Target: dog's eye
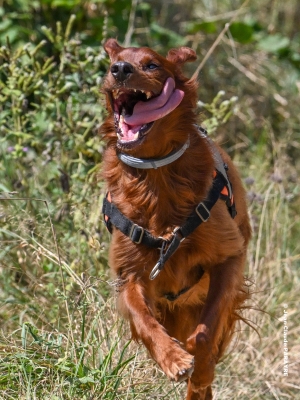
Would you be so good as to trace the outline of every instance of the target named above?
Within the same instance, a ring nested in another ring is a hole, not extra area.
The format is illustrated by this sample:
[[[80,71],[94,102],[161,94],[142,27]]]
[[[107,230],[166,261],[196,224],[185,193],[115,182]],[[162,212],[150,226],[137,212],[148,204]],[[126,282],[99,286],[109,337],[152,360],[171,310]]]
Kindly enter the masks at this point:
[[[150,63],[146,65],[146,68],[152,70],[159,68],[158,67],[158,65],[154,63]]]

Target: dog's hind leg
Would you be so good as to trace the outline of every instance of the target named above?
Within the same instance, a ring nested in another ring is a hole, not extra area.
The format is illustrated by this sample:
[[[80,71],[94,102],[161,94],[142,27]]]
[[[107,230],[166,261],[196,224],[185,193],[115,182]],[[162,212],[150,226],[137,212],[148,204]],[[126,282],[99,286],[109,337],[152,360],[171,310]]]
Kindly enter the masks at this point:
[[[191,383],[189,379],[188,386],[188,388],[186,400],[212,400],[212,390],[211,386],[207,386],[209,387],[203,389],[199,389],[199,391],[193,391],[191,387]]]
[[[208,294],[200,318],[199,324],[194,332],[188,339],[186,345],[187,350],[195,356],[195,368],[191,380],[191,387],[196,392],[209,386],[213,382],[215,365],[220,357],[223,348],[222,344],[224,340],[229,341],[233,332],[235,321],[238,318],[235,313],[247,296],[243,296],[243,287],[244,283],[243,272],[244,255],[229,258],[224,262],[214,266],[210,272],[210,281]]]

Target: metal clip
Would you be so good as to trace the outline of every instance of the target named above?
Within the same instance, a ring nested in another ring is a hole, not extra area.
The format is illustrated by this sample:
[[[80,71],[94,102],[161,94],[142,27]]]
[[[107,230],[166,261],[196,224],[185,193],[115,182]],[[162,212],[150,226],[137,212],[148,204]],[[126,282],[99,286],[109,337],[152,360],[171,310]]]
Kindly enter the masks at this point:
[[[182,241],[184,240],[184,237],[180,237],[179,233],[177,233],[178,229],[174,229],[173,235],[171,241],[164,240],[160,249],[160,256],[158,261],[152,270],[149,276],[149,277],[152,281],[160,272],[163,269],[164,265],[177,249]]]
[[[158,275],[161,271],[161,267],[160,269],[161,264],[159,260],[153,268],[149,276],[150,281],[151,280],[154,280]]]
[[[168,244],[166,240],[163,240],[162,245],[160,249],[160,257],[158,261],[153,268],[149,276],[149,279],[152,280],[156,278],[161,271],[163,267],[164,264],[163,257],[165,253],[165,249],[167,245]]]

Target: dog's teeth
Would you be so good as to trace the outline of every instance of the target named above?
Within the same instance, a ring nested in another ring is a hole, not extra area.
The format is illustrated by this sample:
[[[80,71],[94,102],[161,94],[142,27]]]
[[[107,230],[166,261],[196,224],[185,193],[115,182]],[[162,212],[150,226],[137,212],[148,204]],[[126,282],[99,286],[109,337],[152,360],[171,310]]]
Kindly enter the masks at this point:
[[[151,96],[151,92],[146,92],[146,96],[148,100]]]
[[[123,108],[122,111],[121,115],[123,118],[121,119],[125,119],[124,118],[126,114],[125,108]]]
[[[116,89],[112,91],[114,99],[117,99],[119,96],[119,89]]]
[[[122,115],[120,115],[118,128],[117,131],[117,135],[120,140],[123,136],[124,136],[122,132],[121,127],[123,124],[124,120],[124,116]]]

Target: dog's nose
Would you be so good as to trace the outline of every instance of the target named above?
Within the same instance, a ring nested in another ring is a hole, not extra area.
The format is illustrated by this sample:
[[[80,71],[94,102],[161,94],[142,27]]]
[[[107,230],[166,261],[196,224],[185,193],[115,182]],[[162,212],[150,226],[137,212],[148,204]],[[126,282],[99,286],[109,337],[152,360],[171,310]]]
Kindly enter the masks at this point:
[[[134,70],[133,66],[129,63],[125,62],[116,62],[111,66],[110,70],[115,79],[121,82],[126,80],[132,74]]]

